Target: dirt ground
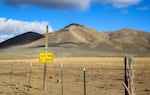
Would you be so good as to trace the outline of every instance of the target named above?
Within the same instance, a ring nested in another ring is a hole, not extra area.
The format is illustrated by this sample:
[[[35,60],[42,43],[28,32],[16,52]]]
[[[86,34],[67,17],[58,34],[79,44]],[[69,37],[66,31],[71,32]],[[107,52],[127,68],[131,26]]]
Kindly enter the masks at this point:
[[[86,85],[87,95],[124,95],[124,87],[122,86],[124,75],[123,68],[124,70],[123,57],[70,57],[68,58],[54,58],[54,62],[52,64],[50,63],[47,64],[46,87],[47,87],[45,92],[43,89],[43,72],[44,64],[40,64],[37,59],[32,59],[4,60],[0,60],[0,95],[61,95],[61,72],[60,65],[62,61],[64,64],[63,75],[64,73],[64,95],[84,95],[83,92],[83,67],[85,64],[86,68]],[[150,57],[142,57],[140,58],[134,58],[135,78],[135,89],[136,95],[150,95]],[[32,88],[28,91],[29,79],[29,71],[30,63],[34,64],[33,65],[31,79]]]

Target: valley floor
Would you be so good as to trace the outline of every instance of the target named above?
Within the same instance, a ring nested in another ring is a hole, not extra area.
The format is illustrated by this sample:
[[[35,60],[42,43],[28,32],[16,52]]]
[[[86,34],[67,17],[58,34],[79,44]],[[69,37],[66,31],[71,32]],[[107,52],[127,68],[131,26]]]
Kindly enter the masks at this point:
[[[54,58],[54,62],[52,63],[48,63],[47,66],[47,77],[46,75],[47,90],[45,91],[42,90],[43,86],[43,70],[44,64],[40,64],[37,59],[22,59],[4,60],[0,60],[0,95],[54,95],[61,95],[61,86],[60,65],[62,61],[64,64],[64,68],[63,72],[64,76],[64,95],[83,95],[83,68],[84,64],[86,66],[87,88],[87,95],[124,95],[124,89],[122,85],[124,76],[124,72],[123,71],[124,67],[123,60],[124,62],[123,57],[57,57],[59,58]],[[150,77],[150,57],[136,57],[135,59],[134,57],[135,79],[135,87],[136,95],[149,95],[150,93],[150,81],[149,83]],[[31,80],[32,87],[29,92],[28,90],[29,72],[30,63],[33,63],[32,73]]]

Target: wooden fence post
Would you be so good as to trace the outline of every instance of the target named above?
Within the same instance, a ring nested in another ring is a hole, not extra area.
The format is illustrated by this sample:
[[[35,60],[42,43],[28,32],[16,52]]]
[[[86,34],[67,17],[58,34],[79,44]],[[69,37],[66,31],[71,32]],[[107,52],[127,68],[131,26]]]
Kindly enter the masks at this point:
[[[47,67],[47,63],[44,63],[44,69],[43,82],[43,90],[47,91],[46,90],[46,75]]]
[[[63,76],[63,63],[61,63],[61,83],[62,91],[62,95],[64,95],[64,86],[63,83],[64,85]]]
[[[44,69],[43,82],[43,90],[47,91],[46,90],[46,79],[47,67],[47,63],[44,63]],[[45,40],[45,52],[49,51],[48,50],[48,24],[46,27]]]
[[[123,85],[125,88],[125,95],[135,95],[134,84],[134,72],[133,63],[133,59],[130,57],[126,57],[125,55],[124,62],[124,80],[125,84],[124,82]]]
[[[127,73],[127,64],[128,60],[127,62],[128,57],[126,55],[124,58],[124,81],[127,88],[128,86]],[[128,95],[127,89],[125,89],[125,95]]]
[[[30,65],[29,70],[30,68],[29,73],[29,85],[28,90],[29,92],[31,87],[32,88],[31,82],[32,70],[32,63],[30,63]]]
[[[130,56],[128,60],[129,62],[129,88],[131,95],[135,95],[134,84],[134,71],[133,64],[133,60]]]

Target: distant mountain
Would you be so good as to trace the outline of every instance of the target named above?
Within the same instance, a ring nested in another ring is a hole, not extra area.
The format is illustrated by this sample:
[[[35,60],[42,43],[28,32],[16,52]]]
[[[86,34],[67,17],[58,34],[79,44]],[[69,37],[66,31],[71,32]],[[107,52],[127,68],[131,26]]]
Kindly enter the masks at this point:
[[[112,32],[99,32],[93,29],[86,26],[81,25],[79,24],[73,23],[69,25],[58,31],[53,32],[49,33],[49,46],[54,47],[62,47],[66,48],[73,47],[80,47],[97,49],[108,50],[150,50],[150,33],[142,31],[135,30],[127,28],[120,30]],[[0,47],[6,47],[18,45],[22,45],[26,47],[43,47],[45,39],[43,35],[31,32],[30,32],[23,34],[7,40],[1,43],[0,42]]]
[[[15,37],[9,39],[5,41],[0,43],[0,48],[6,48],[11,46],[22,45],[28,44],[43,37],[45,37],[41,34],[40,34],[33,32],[29,32],[22,34]]]
[[[49,33],[49,46],[58,47],[72,47],[85,46],[89,46],[89,47],[96,43],[99,43],[97,42],[102,41],[107,38],[107,34],[103,33],[104,32],[99,32],[95,30],[85,26],[77,24],[72,24],[70,25],[69,25],[60,30],[55,32]],[[30,44],[31,48],[32,47],[44,46],[44,38],[40,39],[31,43]]]
[[[119,49],[135,50],[149,50],[150,48],[150,33],[142,31],[135,30],[127,28],[113,32],[110,32],[109,35],[110,39],[108,40],[113,44]]]

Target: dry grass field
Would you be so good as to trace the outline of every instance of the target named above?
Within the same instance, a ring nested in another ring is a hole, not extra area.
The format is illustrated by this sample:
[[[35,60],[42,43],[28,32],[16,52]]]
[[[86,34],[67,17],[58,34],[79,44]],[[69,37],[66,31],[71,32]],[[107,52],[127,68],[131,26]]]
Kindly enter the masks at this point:
[[[83,95],[83,67],[85,64],[87,71],[86,70],[87,84],[87,95],[124,95],[124,89],[122,85],[124,76],[123,67],[124,69],[123,58],[124,57],[67,57],[65,58],[54,58],[54,63],[52,64],[47,64],[47,74],[46,78],[47,86],[47,90],[45,91],[42,90],[43,86],[43,69],[44,65],[39,63],[37,59],[24,59],[4,60],[0,60],[0,95],[61,95],[61,88],[60,63],[63,62],[64,64],[64,95]],[[134,58],[135,78],[135,87],[136,95],[150,95],[150,57],[140,57],[138,58]],[[33,63],[32,74],[32,80],[31,78],[32,87],[29,93],[28,88],[28,81],[29,67],[31,62]]]

